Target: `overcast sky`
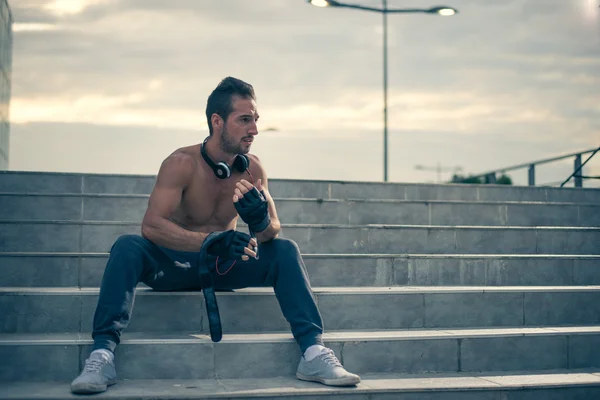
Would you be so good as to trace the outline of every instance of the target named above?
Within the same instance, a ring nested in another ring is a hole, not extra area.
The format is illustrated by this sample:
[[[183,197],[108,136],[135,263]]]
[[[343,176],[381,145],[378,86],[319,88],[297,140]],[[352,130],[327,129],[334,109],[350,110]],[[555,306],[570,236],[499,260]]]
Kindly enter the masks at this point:
[[[302,0],[9,0],[15,21],[14,32],[10,164],[11,170],[26,170],[155,174],[163,158],[178,147],[201,142],[208,133],[204,112],[208,95],[223,77],[231,75],[253,83],[257,94],[261,131],[252,149],[264,162],[271,178],[337,179],[378,181],[383,179],[383,138],[382,15],[349,9],[317,8]],[[463,173],[474,173],[600,146],[600,0],[445,0],[445,4],[456,7],[461,13],[451,17],[420,14],[389,14],[389,177],[390,181],[435,182],[436,172],[415,170],[415,165],[462,169]],[[540,168],[539,183],[559,181],[570,175],[572,159]],[[388,0],[389,7],[429,7],[439,2],[432,0]],[[586,175],[600,175],[600,153],[588,165]],[[525,183],[526,169],[512,174],[517,183]],[[360,4],[379,6],[378,0],[362,0]],[[444,172],[441,179],[449,179],[451,172]],[[585,185],[600,186],[600,180]]]

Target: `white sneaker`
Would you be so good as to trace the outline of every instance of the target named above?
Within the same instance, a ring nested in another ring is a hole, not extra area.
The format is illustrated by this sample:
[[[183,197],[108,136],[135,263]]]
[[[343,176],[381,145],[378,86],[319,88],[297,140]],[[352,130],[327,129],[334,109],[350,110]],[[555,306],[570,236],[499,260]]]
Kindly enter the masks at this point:
[[[337,386],[350,386],[357,385],[360,381],[360,377],[345,370],[337,358],[332,350],[328,348],[324,348],[316,357],[309,361],[302,357],[297,370],[296,376],[301,380],[319,382],[326,385]]]
[[[116,372],[113,360],[107,355],[101,352],[95,351],[89,357],[86,361],[84,368],[80,375],[71,383],[71,391],[74,393],[97,393],[106,391],[107,387],[117,383],[117,379]]]

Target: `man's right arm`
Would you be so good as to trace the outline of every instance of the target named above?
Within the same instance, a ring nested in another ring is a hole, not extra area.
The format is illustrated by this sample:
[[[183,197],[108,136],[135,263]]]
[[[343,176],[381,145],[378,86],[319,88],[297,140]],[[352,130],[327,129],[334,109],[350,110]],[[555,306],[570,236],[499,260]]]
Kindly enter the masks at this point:
[[[173,212],[179,207],[183,193],[191,179],[194,169],[195,162],[191,156],[182,153],[172,155],[163,161],[156,180],[155,186],[150,196],[148,207],[142,222],[142,236],[160,246],[166,247],[174,250],[196,252],[200,251],[203,241],[209,234],[190,231],[182,228],[169,219]]]

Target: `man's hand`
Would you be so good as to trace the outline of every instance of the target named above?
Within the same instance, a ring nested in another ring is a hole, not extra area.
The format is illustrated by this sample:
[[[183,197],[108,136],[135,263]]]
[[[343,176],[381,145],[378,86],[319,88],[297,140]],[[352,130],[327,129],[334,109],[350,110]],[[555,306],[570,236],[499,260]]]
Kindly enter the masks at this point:
[[[208,254],[230,260],[236,260],[240,259],[246,261],[251,257],[256,258],[256,253],[257,243],[255,238],[252,238],[246,233],[233,230],[228,230],[217,235],[207,250]]]
[[[268,210],[268,202],[264,194],[261,180],[257,180],[257,188],[249,182],[243,179],[236,184],[235,193],[233,197],[234,205],[242,220],[248,225],[252,232],[261,232],[267,228],[271,222]]]

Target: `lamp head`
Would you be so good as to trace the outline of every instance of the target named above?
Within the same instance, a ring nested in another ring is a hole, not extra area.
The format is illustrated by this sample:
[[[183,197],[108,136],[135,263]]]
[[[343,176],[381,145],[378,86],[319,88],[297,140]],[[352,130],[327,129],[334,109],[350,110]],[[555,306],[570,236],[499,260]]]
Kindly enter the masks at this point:
[[[427,10],[428,13],[441,15],[444,16],[450,16],[454,15],[458,13],[458,10],[455,9],[451,7],[443,6],[437,6],[431,8]]]
[[[307,2],[315,6],[320,7],[338,6],[339,4],[337,1],[333,0],[307,0]]]

